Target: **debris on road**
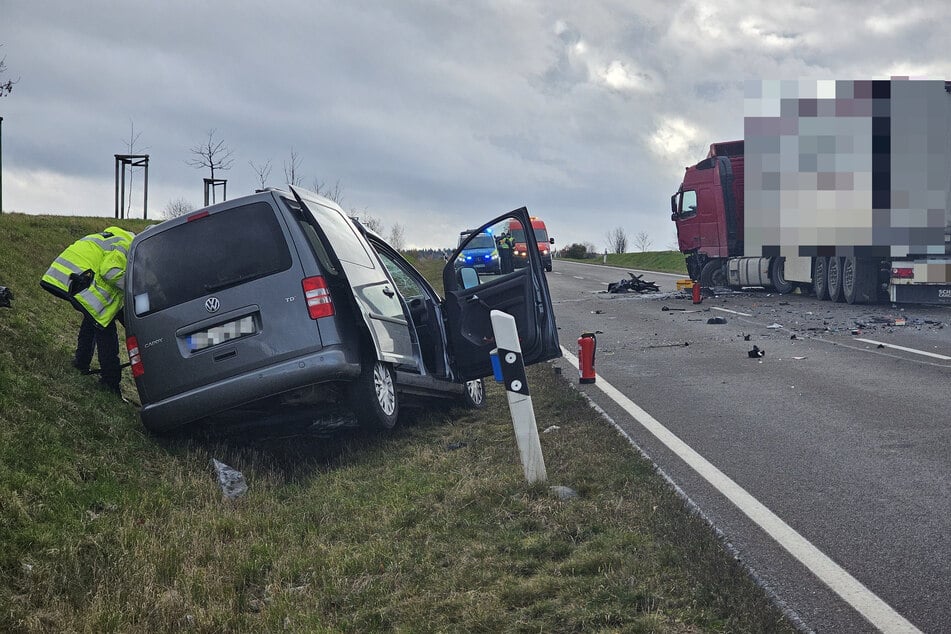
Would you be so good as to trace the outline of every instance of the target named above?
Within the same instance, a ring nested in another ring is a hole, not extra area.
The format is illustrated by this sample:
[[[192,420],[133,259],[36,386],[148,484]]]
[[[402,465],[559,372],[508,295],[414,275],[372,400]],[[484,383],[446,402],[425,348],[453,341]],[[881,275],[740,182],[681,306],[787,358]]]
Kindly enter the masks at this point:
[[[215,471],[224,496],[230,500],[235,500],[245,494],[248,488],[242,473],[227,465],[215,459],[212,459],[213,466]]]
[[[760,358],[765,356],[765,351],[759,348],[754,344],[752,348],[748,353],[749,358]]]
[[[744,341],[750,341],[751,339],[751,335],[749,334],[744,334],[743,337]]]
[[[620,293],[635,292],[640,293],[655,292],[659,292],[660,290],[656,283],[642,280],[642,275],[636,275],[633,273],[628,273],[631,279],[614,282],[608,284],[608,293]]]
[[[685,311],[688,309],[682,308],[671,308],[667,306],[663,306],[661,309],[662,312],[673,311]]]
[[[726,318],[722,317],[712,317],[707,320],[707,324],[719,325],[726,324],[727,322]]]
[[[784,327],[780,324],[775,322],[765,327],[768,329],[781,329]]]
[[[542,433],[550,433],[559,429],[560,429],[560,426],[556,425],[552,425],[544,429]]]

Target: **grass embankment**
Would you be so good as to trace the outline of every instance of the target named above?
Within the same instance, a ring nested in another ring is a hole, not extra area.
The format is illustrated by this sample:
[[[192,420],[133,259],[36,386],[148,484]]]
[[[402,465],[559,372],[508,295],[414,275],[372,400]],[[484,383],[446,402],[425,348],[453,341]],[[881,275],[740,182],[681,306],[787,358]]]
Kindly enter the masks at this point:
[[[594,258],[581,260],[568,260],[594,264],[605,264],[619,267],[673,273],[688,274],[683,254],[678,251],[661,251],[659,252],[627,253],[619,254],[607,254],[607,261],[604,263],[604,257],[600,255]]]
[[[561,502],[544,487],[525,485],[502,391],[493,382],[485,411],[438,410],[406,421],[391,435],[365,437],[353,433],[159,438],[148,435],[135,419],[135,408],[95,389],[95,377],[81,376],[69,366],[80,316],[67,305],[41,290],[37,283],[49,262],[70,242],[107,224],[107,219],[4,215],[0,219],[0,282],[14,291],[13,308],[0,310],[0,631],[479,631],[564,631],[759,632],[791,629],[708,530],[654,474],[651,468],[544,363],[529,373],[540,428],[560,427],[541,436],[550,482],[575,488],[581,497]],[[208,462],[214,457],[244,471],[249,493],[235,502],[224,501]],[[126,375],[122,390],[134,398],[135,386]],[[120,222],[134,231],[141,222]]]

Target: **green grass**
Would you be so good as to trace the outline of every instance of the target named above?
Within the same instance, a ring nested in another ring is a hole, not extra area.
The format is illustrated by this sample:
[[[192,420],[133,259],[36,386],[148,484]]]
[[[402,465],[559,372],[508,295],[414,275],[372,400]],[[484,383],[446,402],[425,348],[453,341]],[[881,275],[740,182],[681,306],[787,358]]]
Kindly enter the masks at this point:
[[[569,260],[595,264],[604,264],[626,268],[641,269],[662,272],[688,274],[683,254],[678,251],[662,251],[660,252],[626,253],[620,254],[608,254],[606,263],[602,255],[595,258],[582,260]]]
[[[489,384],[490,407],[480,412],[440,409],[415,414],[389,435],[270,433],[152,437],[136,421],[135,408],[95,389],[95,377],[79,376],[69,365],[80,315],[38,287],[42,272],[66,244],[109,223],[106,219],[3,215],[0,219],[0,283],[14,290],[13,308],[0,310],[0,617],[0,631],[50,632],[205,631],[253,632],[478,631],[738,632],[793,631],[711,533],[616,433],[545,363],[529,371],[539,427],[559,426],[541,437],[550,483],[576,488],[578,499],[559,501],[543,486],[525,484],[502,389]],[[248,480],[249,494],[233,503],[222,498],[209,463],[212,456],[241,470]],[[136,388],[126,375],[122,391],[132,400]],[[438,260],[424,267],[435,276],[443,264]],[[120,222],[135,232],[142,222]]]

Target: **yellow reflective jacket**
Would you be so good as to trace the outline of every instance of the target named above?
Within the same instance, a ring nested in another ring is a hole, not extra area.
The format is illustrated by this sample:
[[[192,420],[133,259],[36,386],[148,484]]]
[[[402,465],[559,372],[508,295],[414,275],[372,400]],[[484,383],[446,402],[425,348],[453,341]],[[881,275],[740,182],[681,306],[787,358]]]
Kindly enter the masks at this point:
[[[73,243],[56,258],[41,280],[41,286],[58,296],[70,300],[104,327],[111,323],[123,306],[124,279],[128,253],[134,234],[118,227],[110,226],[100,233],[89,235]]]

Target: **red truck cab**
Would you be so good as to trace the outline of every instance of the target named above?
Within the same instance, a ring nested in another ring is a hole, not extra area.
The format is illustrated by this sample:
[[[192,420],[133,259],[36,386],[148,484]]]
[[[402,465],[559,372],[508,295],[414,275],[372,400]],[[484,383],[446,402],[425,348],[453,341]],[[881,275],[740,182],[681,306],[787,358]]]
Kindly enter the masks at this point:
[[[532,216],[530,220],[536,240],[536,246],[546,271],[552,271],[552,264],[551,245],[555,242],[554,238],[549,238],[545,222],[537,217]],[[516,269],[526,266],[528,256],[527,243],[525,232],[519,224],[513,222],[510,226],[509,231],[514,239],[513,262]]]
[[[671,199],[671,219],[676,223],[679,249],[686,255],[688,271],[692,279],[700,280],[703,269],[709,263],[712,271],[716,259],[743,255],[744,179],[744,141],[712,143],[707,157],[695,165],[686,168],[683,181],[678,191]]]

